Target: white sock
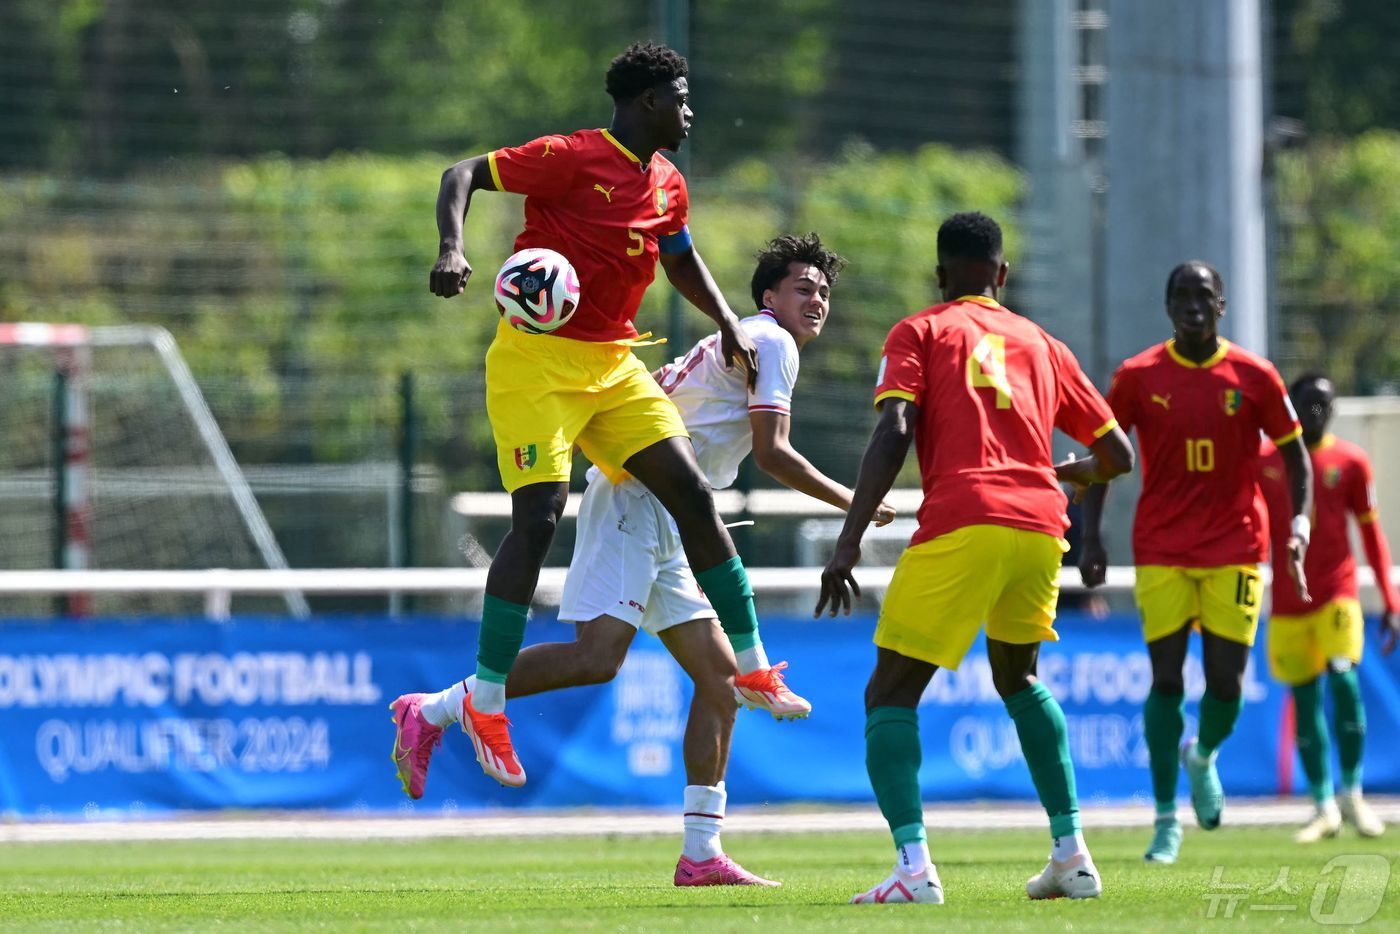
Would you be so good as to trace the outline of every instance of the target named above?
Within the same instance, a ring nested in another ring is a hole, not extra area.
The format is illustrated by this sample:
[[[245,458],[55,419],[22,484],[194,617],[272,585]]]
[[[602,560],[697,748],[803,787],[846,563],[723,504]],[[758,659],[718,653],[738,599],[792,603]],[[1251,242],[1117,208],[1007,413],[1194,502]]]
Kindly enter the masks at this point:
[[[1340,810],[1336,800],[1332,798],[1320,802],[1316,802],[1316,812],[1320,815],[1325,815],[1335,819],[1340,819]]]
[[[743,675],[771,667],[761,642],[755,642],[753,647],[738,651],[736,655],[740,674]]]
[[[467,679],[465,683],[467,692],[471,694],[471,705],[477,712],[491,714],[504,713],[506,700],[504,683],[481,680],[474,675]]]
[[[462,708],[462,701],[468,690],[464,682],[459,681],[443,691],[426,695],[421,703],[421,710],[423,717],[435,726],[444,727],[459,721]]]
[[[928,845],[926,839],[901,845],[897,849],[897,867],[902,873],[912,876],[921,874],[929,868],[931,861]]]
[[[1053,837],[1051,858],[1057,862],[1065,862],[1082,853],[1087,854],[1087,847],[1081,832],[1077,832],[1072,835]]]
[[[727,796],[723,781],[716,786],[686,785],[683,796],[684,830],[683,856],[697,862],[702,862],[721,855],[722,851],[720,836]]]

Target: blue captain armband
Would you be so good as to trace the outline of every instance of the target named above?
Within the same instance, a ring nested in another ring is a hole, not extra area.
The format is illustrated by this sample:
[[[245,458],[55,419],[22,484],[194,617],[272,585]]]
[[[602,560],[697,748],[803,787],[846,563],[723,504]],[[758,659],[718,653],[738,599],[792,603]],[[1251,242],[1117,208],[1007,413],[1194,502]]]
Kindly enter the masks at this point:
[[[658,244],[660,252],[664,254],[675,255],[682,254],[690,250],[693,245],[687,226],[683,225],[681,229],[675,233],[659,237]]]

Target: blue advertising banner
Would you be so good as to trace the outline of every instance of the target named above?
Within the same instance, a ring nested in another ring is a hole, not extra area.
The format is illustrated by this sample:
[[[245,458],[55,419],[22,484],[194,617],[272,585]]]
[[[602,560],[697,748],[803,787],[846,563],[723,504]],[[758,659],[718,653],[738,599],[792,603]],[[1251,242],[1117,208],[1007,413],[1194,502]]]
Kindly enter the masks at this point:
[[[513,735],[530,779],[524,789],[506,790],[483,776],[462,733],[451,729],[433,760],[426,797],[413,804],[401,792],[390,757],[393,731],[387,704],[401,692],[442,688],[473,668],[475,623],[441,618],[287,620],[246,618],[219,625],[201,620],[6,622],[0,658],[0,812],[25,817],[141,815],[172,810],[219,808],[305,808],[432,813],[515,806],[672,805],[685,783],[681,744],[691,692],[689,680],[654,638],[640,635],[619,676],[611,683],[511,701]],[[727,782],[732,802],[871,801],[864,765],[862,692],[873,660],[872,617],[845,620],[765,619],[762,633],[771,658],[790,661],[789,683],[815,705],[809,721],[777,723],[758,711],[739,713]],[[1098,620],[1066,612],[1057,624],[1064,641],[1044,646],[1039,674],[1065,708],[1081,798],[1091,802],[1148,799],[1147,757],[1140,709],[1150,685],[1150,666],[1135,617]],[[925,756],[921,780],[927,801],[1034,797],[1013,726],[996,695],[980,642],[958,670],[938,672],[918,709]],[[1302,790],[1284,709],[1288,692],[1268,678],[1260,639],[1246,681],[1246,707],[1219,765],[1228,793],[1256,795]],[[1371,653],[1360,668],[1372,737],[1400,734],[1400,658]],[[1400,791],[1400,747],[1380,740],[1366,747],[1366,786],[1377,791]],[[573,628],[544,618],[527,627],[530,642],[571,640]],[[1187,663],[1188,732],[1204,681],[1197,655]]]

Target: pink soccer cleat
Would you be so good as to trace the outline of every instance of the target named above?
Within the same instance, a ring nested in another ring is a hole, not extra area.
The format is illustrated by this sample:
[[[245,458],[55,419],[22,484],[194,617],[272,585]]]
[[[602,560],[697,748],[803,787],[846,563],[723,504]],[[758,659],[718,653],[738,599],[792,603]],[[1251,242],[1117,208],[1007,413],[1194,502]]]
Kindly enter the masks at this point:
[[[389,705],[396,728],[395,742],[392,755],[404,791],[415,801],[422,798],[431,757],[435,748],[441,744],[443,730],[427,721],[421,713],[422,693],[412,693],[400,696]]]
[[[513,749],[509,733],[510,722],[503,713],[487,714],[476,711],[471,704],[471,696],[469,692],[463,699],[461,726],[473,744],[478,762],[488,776],[509,787],[519,787],[525,784],[526,776],[522,766]]]
[[[737,702],[748,709],[762,709],[767,711],[777,720],[804,719],[810,714],[812,704],[791,691],[785,684],[781,672],[788,666],[785,661],[774,666],[737,676],[734,687]]]
[[[679,860],[675,871],[674,886],[701,886],[744,885],[768,887],[779,887],[782,883],[759,877],[749,872],[734,861],[726,854],[722,854],[701,862],[696,862],[682,855]]]

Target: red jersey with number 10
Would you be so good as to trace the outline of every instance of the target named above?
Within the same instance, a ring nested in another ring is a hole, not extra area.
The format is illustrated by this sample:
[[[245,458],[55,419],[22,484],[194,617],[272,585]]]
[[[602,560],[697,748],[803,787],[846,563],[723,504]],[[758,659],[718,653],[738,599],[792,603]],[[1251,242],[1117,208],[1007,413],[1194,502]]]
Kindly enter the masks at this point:
[[[1133,542],[1135,564],[1201,568],[1260,563],[1268,554],[1268,526],[1258,482],[1261,432],[1280,445],[1302,434],[1282,379],[1270,362],[1222,339],[1214,356],[1198,364],[1178,354],[1172,341],[1152,347],[1122,363],[1115,376],[1107,398],[1124,431],[1136,428],[1143,481],[1134,521]]]
[[[877,379],[876,402],[895,397],[913,402],[919,410],[915,436],[924,498],[918,513],[919,525],[911,546],[969,525],[992,524],[1062,536],[1068,525],[1065,497],[1053,470],[1052,434],[1055,427],[1087,446],[1116,426],[1112,413],[1066,346],[1026,319],[983,296],[967,296],[922,311],[897,323],[887,337]]]
[[[605,129],[592,129],[565,136],[545,136],[518,147],[495,150],[487,156],[496,188],[525,195],[525,227],[514,242],[515,250],[546,247],[562,254],[573,264],[580,281],[580,303],[571,320],[552,334],[587,341],[612,341],[637,337],[633,320],[647,288],[654,278],[659,254],[658,238],[680,233],[687,222],[688,193],[681,173],[659,152],[645,165]]]

